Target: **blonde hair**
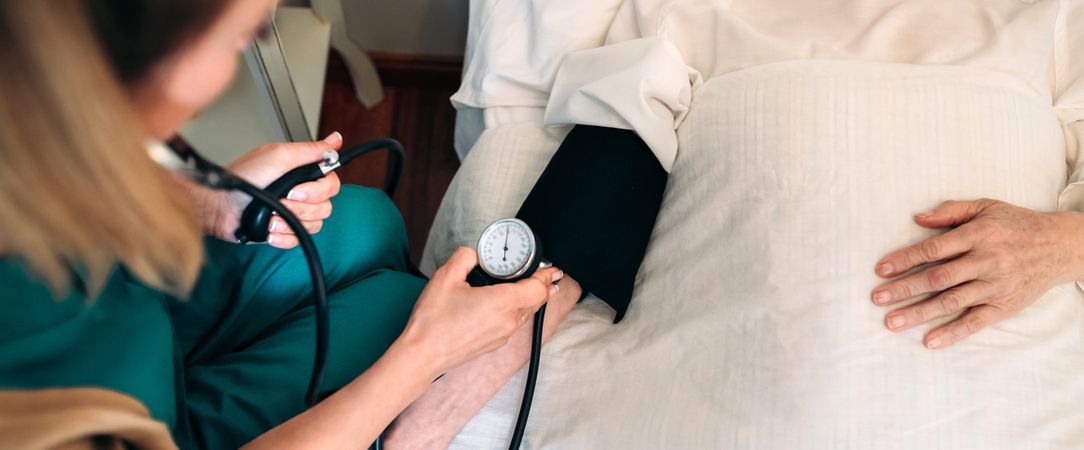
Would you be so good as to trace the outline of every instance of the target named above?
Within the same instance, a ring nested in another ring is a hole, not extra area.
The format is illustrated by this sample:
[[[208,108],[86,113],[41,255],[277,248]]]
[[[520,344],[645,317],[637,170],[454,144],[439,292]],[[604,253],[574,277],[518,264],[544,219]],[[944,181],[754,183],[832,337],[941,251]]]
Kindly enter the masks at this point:
[[[74,268],[86,271],[92,296],[103,287],[110,274],[119,264],[149,286],[184,297],[196,281],[203,256],[201,230],[177,182],[147,156],[141,127],[130,100],[107,61],[92,30],[81,0],[4,1],[0,2],[0,246],[8,257],[19,259],[46,282],[58,298],[67,292]]]

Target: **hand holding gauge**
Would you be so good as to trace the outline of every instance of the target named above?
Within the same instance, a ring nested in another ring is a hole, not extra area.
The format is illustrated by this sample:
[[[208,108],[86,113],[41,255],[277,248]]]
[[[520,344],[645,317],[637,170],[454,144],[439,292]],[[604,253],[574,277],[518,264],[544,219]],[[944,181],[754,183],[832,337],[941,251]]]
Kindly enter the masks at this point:
[[[538,238],[524,221],[514,218],[504,218],[496,221],[488,226],[482,233],[477,246],[479,266],[486,276],[473,276],[467,279],[474,286],[512,282],[529,277],[538,270],[553,266],[542,258],[541,245]],[[510,449],[518,449],[521,444],[533,396],[540,358],[543,328],[546,306],[544,303],[535,315],[531,354],[526,384],[519,415],[511,440]],[[527,320],[525,315],[521,321]]]

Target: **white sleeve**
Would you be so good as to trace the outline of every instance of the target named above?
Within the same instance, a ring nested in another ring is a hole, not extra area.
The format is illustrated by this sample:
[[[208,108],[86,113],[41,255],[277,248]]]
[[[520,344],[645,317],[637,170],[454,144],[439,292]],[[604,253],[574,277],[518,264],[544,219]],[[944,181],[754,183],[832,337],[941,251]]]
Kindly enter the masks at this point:
[[[463,78],[460,88],[451,98],[451,103],[458,109],[455,147],[462,160],[486,128],[537,120],[536,124],[541,126],[541,119],[560,60],[569,52],[601,46],[623,0],[471,0]]]
[[[598,48],[571,53],[565,58],[556,76],[545,114],[545,124],[550,125],[582,124],[632,130],[638,134],[653,151],[665,170],[669,171],[677,153],[677,141],[676,130],[688,111],[693,91],[702,81],[699,72],[686,64],[676,47],[667,39],[660,37],[649,37],[621,42]]]
[[[1066,210],[1084,211],[1084,131],[1084,2],[1076,0],[1061,0],[1062,9],[1055,38],[1055,90],[1054,105],[1064,130],[1066,145],[1066,157],[1069,175],[1066,186],[1059,198],[1059,209]]]
[[[601,46],[605,42],[606,34],[623,0],[521,0],[513,1],[491,0],[472,0],[470,6],[470,17],[463,80],[460,88],[451,99],[457,107],[485,108],[507,106],[521,107],[526,106],[545,107],[554,76],[562,58],[568,52]]]

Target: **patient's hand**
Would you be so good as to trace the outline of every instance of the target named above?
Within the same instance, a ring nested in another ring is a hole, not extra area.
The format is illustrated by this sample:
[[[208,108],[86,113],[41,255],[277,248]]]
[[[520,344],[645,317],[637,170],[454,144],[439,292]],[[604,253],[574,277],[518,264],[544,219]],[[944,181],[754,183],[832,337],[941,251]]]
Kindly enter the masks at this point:
[[[1041,213],[994,200],[983,199],[975,201],[946,201],[931,212],[915,216],[915,223],[928,228],[956,227],[945,233],[889,254],[876,265],[875,272],[883,278],[896,277],[928,262],[933,264],[911,274],[876,287],[871,298],[878,306],[888,306],[922,294],[937,293],[933,297],[888,313],[884,321],[889,329],[898,332],[929,321],[967,310],[961,317],[928,333],[923,342],[930,349],[943,348],[1025,308],[1055,285],[1084,279],[1084,214],[1072,212]]]
[[[427,391],[398,417],[384,440],[384,447],[390,449],[426,449],[447,448],[457,433],[514,374],[524,366],[529,358],[534,321],[528,320],[509,340],[504,346],[453,369],[432,384]],[[559,292],[549,298],[542,340],[547,341],[553,334],[561,321],[576,304],[581,292],[579,285],[571,276],[561,279]]]

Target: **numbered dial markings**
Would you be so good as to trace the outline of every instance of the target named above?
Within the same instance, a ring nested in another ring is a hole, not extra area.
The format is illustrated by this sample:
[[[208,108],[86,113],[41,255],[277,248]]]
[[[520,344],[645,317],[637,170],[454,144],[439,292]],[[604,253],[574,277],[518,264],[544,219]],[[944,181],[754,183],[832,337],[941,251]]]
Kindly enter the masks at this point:
[[[510,278],[520,275],[531,261],[533,256],[535,243],[533,234],[527,226],[522,221],[511,219],[505,219],[497,222],[489,226],[484,232],[479,242],[478,249],[480,264],[490,275],[500,278]]]

